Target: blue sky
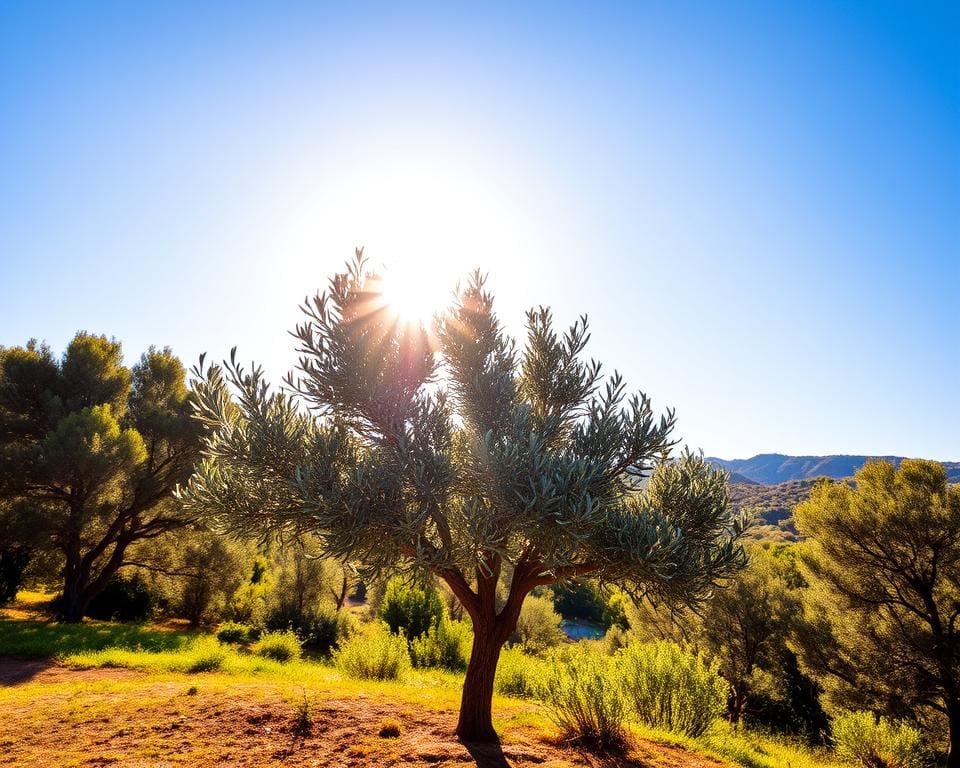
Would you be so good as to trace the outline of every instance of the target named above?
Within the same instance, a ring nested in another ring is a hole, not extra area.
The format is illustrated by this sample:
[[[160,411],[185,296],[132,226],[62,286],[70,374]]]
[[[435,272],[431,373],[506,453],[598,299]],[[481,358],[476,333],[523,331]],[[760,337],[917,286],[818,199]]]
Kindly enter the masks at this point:
[[[170,345],[189,363],[205,350],[220,358],[234,345],[279,377],[295,361],[289,331],[298,320],[297,307],[361,244],[376,264],[417,276],[442,305],[448,285],[476,265],[488,271],[504,321],[519,332],[526,307],[548,303],[565,324],[586,311],[593,322],[592,354],[678,414],[680,435],[692,446],[730,459],[761,452],[901,454],[960,460],[960,15],[957,4],[860,2],[435,5],[279,3],[7,3],[0,9],[0,345],[40,337],[59,350],[81,328],[119,337],[131,361],[150,344]]]

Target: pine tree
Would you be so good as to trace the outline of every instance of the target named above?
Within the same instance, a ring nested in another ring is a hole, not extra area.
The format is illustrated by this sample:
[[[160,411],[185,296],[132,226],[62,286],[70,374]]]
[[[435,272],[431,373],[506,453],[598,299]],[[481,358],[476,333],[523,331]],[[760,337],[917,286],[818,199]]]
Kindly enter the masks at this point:
[[[960,486],[948,485],[944,466],[934,461],[904,460],[897,469],[887,461],[868,462],[854,475],[854,483],[823,481],[796,511],[797,527],[811,540],[804,545],[803,563],[811,589],[807,590],[804,623],[795,634],[798,656],[820,679],[830,700],[899,717],[915,717],[930,730],[946,721],[949,739],[948,768],[960,767]]]
[[[80,621],[88,604],[127,561],[128,549],[135,543],[158,536],[188,523],[172,495],[175,487],[189,477],[199,447],[197,423],[192,419],[184,367],[169,349],[150,349],[131,370],[123,365],[120,344],[113,339],[81,332],[72,340],[61,360],[54,359],[48,347],[31,342],[24,347],[0,349],[0,501],[8,509],[4,525],[34,550],[56,551],[63,561],[63,590],[58,603],[63,620]]]

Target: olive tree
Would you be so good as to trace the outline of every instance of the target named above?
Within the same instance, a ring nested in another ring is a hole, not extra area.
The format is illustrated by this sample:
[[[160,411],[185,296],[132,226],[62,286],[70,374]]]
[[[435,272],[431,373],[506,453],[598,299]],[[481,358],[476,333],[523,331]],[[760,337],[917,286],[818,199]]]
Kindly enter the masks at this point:
[[[262,535],[265,531],[285,528],[316,533],[328,554],[357,565],[367,579],[404,567],[430,572],[449,586],[473,623],[474,641],[464,684],[457,732],[462,741],[494,741],[491,708],[495,671],[502,646],[514,631],[525,596],[537,587],[588,574],[675,601],[696,601],[742,565],[742,522],[730,512],[724,475],[690,453],[670,462],[674,413],[656,417],[645,394],[628,396],[622,378],[615,373],[602,383],[600,363],[581,359],[589,337],[585,316],[558,335],[548,308],[528,311],[526,344],[519,351],[493,312],[493,298],[478,272],[457,289],[451,306],[426,327],[403,322],[385,301],[380,278],[358,256],[303,308],[307,319],[296,329],[300,355],[298,373],[287,378],[288,391],[272,392],[260,367],[241,368],[234,354],[222,365],[196,368],[197,415],[206,427],[205,459],[181,495],[186,505],[225,530]],[[505,599],[498,599],[499,583],[505,583]]]

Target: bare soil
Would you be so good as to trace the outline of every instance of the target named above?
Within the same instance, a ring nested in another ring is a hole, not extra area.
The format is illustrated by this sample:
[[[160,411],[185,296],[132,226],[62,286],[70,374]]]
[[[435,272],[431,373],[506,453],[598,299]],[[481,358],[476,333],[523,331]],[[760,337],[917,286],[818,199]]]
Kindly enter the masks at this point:
[[[249,768],[269,766],[351,768],[362,766],[407,767],[476,766],[480,768],[642,768],[718,768],[723,763],[673,747],[643,741],[631,744],[626,756],[599,756],[563,743],[537,727],[514,726],[502,745],[464,745],[452,737],[457,712],[414,707],[379,695],[338,698],[306,692],[310,723],[298,719],[298,702],[276,685],[244,681],[205,688],[203,675],[165,680],[119,669],[73,670],[44,662],[0,658],[0,684],[23,688],[0,716],[0,765],[162,768],[177,766],[235,766]],[[387,720],[400,721],[399,737],[385,738],[378,734]]]

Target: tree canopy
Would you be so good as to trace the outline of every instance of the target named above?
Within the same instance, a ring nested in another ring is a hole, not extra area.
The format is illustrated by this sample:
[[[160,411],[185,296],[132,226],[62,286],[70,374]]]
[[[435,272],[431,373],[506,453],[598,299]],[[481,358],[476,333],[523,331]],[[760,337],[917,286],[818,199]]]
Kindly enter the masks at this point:
[[[502,327],[479,272],[456,291],[454,302],[427,327],[402,322],[384,300],[381,281],[358,253],[345,272],[333,276],[328,289],[303,305],[306,320],[296,329],[300,355],[298,374],[287,378],[288,391],[271,391],[260,367],[244,368],[235,360],[196,370],[197,414],[206,429],[205,458],[181,496],[187,507],[225,530],[247,533],[284,529],[317,533],[327,553],[358,565],[367,577],[407,567],[431,572],[450,586],[474,624],[474,646],[464,688],[458,734],[466,740],[494,738],[490,712],[494,673],[501,646],[514,631],[524,597],[536,587],[587,574],[674,601],[696,601],[743,565],[742,521],[729,510],[725,474],[690,453],[668,461],[675,420],[671,410],[658,418],[644,393],[630,395],[617,372],[603,381],[599,362],[582,359],[589,337],[585,316],[558,334],[550,310],[542,307],[527,312],[527,340],[520,351]],[[497,600],[497,585],[505,581],[506,600]]]
[[[198,425],[192,419],[184,367],[169,349],[149,349],[132,369],[123,365],[120,342],[81,331],[73,338],[60,361],[55,359],[48,347],[30,341],[26,346],[0,349],[0,501],[4,505],[8,536],[37,549],[55,549],[62,555],[64,574],[60,607],[64,619],[80,620],[87,604],[125,563],[130,544],[168,531],[185,523],[173,494],[174,487],[188,478],[198,449]]]
[[[805,623],[796,640],[803,662],[820,675],[828,694],[842,702],[901,717],[919,718],[932,728],[939,717],[948,721],[950,741],[948,766],[960,766],[960,638],[957,625],[960,614],[960,487],[947,485],[945,467],[933,461],[904,460],[898,469],[886,462],[869,462],[855,474],[854,482],[824,482],[815,488],[810,500],[798,506],[795,519],[806,537],[804,561],[811,588],[807,601]]]

